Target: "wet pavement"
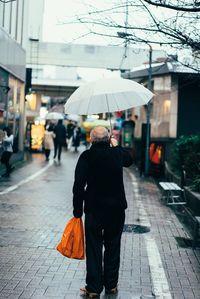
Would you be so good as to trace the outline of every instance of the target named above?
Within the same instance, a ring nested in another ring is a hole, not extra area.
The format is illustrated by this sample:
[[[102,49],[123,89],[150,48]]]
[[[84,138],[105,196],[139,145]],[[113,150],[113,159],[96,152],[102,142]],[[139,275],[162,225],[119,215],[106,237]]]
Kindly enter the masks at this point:
[[[86,298],[80,294],[79,288],[85,286],[85,261],[72,260],[64,257],[57,252],[55,248],[61,237],[65,224],[72,216],[72,189],[74,170],[79,154],[71,152],[63,152],[61,163],[51,161],[46,163],[43,154],[34,154],[31,161],[11,174],[10,178],[0,179],[0,298],[22,298],[76,299]],[[172,210],[161,202],[158,187],[152,179],[145,180],[139,177],[136,169],[130,168],[124,171],[126,193],[129,207],[126,211],[126,224],[122,238],[121,261],[119,284],[119,293],[115,295],[106,295],[102,292],[101,299],[149,299],[153,298],[166,299],[185,299],[200,298],[200,249],[193,250],[189,247],[179,247],[176,238],[188,238],[187,233]]]

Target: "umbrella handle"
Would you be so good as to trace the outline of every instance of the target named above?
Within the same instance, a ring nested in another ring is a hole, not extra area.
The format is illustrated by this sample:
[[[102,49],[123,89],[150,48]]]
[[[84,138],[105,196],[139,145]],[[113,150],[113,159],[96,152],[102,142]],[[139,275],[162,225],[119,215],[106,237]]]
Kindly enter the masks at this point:
[[[111,113],[109,113],[109,117],[110,127],[110,136],[112,136],[112,130],[111,117]]]
[[[107,98],[107,94],[106,97],[106,101],[108,109],[109,116],[110,128],[110,135],[112,135],[112,128],[111,119],[111,115],[108,102]]]

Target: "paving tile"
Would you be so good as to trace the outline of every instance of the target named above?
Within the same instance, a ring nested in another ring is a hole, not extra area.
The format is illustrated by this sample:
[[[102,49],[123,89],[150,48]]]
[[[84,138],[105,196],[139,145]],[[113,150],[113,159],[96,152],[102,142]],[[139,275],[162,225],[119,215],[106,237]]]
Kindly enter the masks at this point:
[[[22,186],[14,192],[0,197],[0,298],[41,299],[56,299],[60,298],[72,299],[81,298],[79,288],[85,285],[85,261],[70,260],[64,257],[55,249],[62,235],[63,229],[68,219],[72,217],[72,199],[71,190],[73,182],[74,168],[78,157],[68,153],[63,153],[63,160],[60,166],[53,165],[48,169],[48,173],[44,173],[28,184]],[[148,234],[123,233],[121,248],[121,264],[119,276],[119,292],[115,299],[150,299],[154,298],[165,299],[200,299],[200,249],[194,250],[187,248],[180,248],[177,243],[175,237],[184,237],[188,235],[172,210],[160,201],[160,193],[155,181],[151,179],[140,178],[134,167],[124,171],[125,181],[125,188],[129,207],[126,211],[126,224],[143,225],[148,222],[152,225]],[[14,184],[19,179],[27,178],[27,173],[33,173],[43,166],[43,158],[41,155],[33,158],[33,162],[26,167],[16,171],[12,175]],[[153,252],[148,246],[144,235],[148,235],[152,239],[159,253],[160,262]],[[113,299],[103,293],[100,299]],[[152,291],[157,293],[157,297],[153,296]],[[155,260],[155,266],[150,260]],[[48,188],[45,186],[48,181]]]

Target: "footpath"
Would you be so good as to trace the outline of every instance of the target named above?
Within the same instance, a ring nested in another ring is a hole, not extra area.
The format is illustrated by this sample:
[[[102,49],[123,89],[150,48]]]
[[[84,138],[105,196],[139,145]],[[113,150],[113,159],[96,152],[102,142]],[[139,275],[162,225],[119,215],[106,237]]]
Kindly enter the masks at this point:
[[[31,161],[13,172],[9,179],[0,179],[0,298],[23,299],[33,298],[38,299],[46,298],[53,299],[79,299],[84,298],[78,288],[85,286],[85,261],[71,260],[60,255],[55,248],[60,239],[66,222],[72,215],[72,196],[71,192],[75,167],[79,153],[63,152],[61,163],[51,161],[45,163],[43,154],[34,154]],[[124,179],[128,205],[126,212],[126,223],[122,237],[121,250],[121,264],[119,282],[119,291],[117,295],[112,296],[101,294],[101,299],[151,299],[155,298],[164,299],[200,299],[200,249],[193,250],[189,247],[181,247],[178,238],[189,238],[186,231],[172,210],[160,200],[161,194],[153,179],[140,178],[137,169],[134,167],[124,170]]]

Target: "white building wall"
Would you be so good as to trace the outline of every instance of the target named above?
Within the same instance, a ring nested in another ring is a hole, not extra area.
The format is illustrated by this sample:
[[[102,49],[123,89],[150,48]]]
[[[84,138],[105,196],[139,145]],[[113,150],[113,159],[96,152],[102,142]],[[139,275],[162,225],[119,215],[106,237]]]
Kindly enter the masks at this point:
[[[19,79],[23,81],[25,81],[25,52],[22,48],[15,40],[11,39],[11,38],[7,32],[5,32],[3,28],[0,28],[0,46],[1,44],[0,51],[0,67],[1,67]]]
[[[18,42],[20,43],[21,41],[22,22],[23,16],[23,6],[24,0],[18,0],[16,1],[4,3],[1,3],[1,11],[2,9],[1,16],[1,21],[0,26],[3,27],[6,32],[14,39]]]
[[[7,32],[5,32],[3,28],[0,28],[0,67],[5,70],[9,73],[9,80],[8,84],[10,89],[6,97],[6,101],[8,106],[6,109],[6,103],[4,106],[5,111],[5,115],[4,119],[1,119],[0,122],[1,124],[7,122],[7,115],[11,115],[12,119],[8,119],[8,125],[10,125],[10,120],[13,125],[12,129],[15,134],[16,122],[18,120],[12,121],[14,116],[15,120],[15,115],[20,114],[20,121],[18,127],[20,133],[19,144],[19,149],[23,151],[24,121],[24,92],[25,70],[25,51],[16,41],[11,38]],[[16,93],[18,90],[17,96],[18,94],[19,110],[14,108],[16,108],[15,104],[16,102],[14,96]],[[14,84],[11,86],[10,78],[12,77]],[[0,101],[5,103],[4,99],[0,96]],[[20,86],[20,93],[19,91]]]
[[[16,37],[16,31],[17,31],[16,27],[17,21],[16,22],[17,18],[17,2],[12,2],[11,18],[11,30],[10,34],[13,39],[17,38]]]
[[[0,27],[4,26],[3,25],[3,9],[4,5],[1,1],[0,4]]]
[[[23,28],[22,29],[23,23],[23,15],[24,11],[23,10],[24,0],[20,0],[22,1],[18,1],[17,4],[18,4],[17,7],[16,25],[16,32],[15,39],[16,39],[18,43],[22,44],[22,40]]]
[[[26,12],[23,19],[24,23],[23,28],[23,47],[27,50],[29,42],[29,39],[36,39],[41,41],[42,39],[43,18],[44,14],[44,0],[26,0],[24,3],[24,11]]]
[[[10,14],[11,6],[11,2],[9,3],[10,2],[4,4],[4,6],[3,10],[4,10],[3,26],[8,33],[9,33],[10,29],[9,31],[10,27]]]
[[[154,84],[154,88],[153,92],[155,95],[152,100],[153,108],[151,112],[151,138],[176,138],[177,134],[177,130],[178,100],[178,85],[176,81],[172,80],[172,78],[169,74],[164,76],[156,77],[153,78]],[[143,106],[138,109],[134,109],[133,115],[139,116],[136,122],[135,133],[135,137],[140,138],[142,133],[141,131],[142,123],[146,123],[146,113]]]
[[[34,0],[29,1],[29,23],[28,28],[29,26],[28,37],[31,38],[35,38],[41,40],[42,40],[42,30],[43,24],[44,6],[44,0]]]
[[[18,0],[10,2],[4,3],[0,2],[0,27],[3,27],[8,34],[25,48],[27,47],[27,41],[31,38],[36,38],[40,40],[42,39],[42,32],[44,9],[44,0]]]
[[[24,9],[24,2],[30,0],[17,0],[10,2],[4,3],[0,2],[0,67],[2,70],[2,74],[8,74],[8,82],[5,83],[10,87],[9,91],[3,99],[2,94],[2,88],[1,86],[0,101],[4,110],[4,114],[0,121],[1,126],[6,123],[10,126],[14,133],[19,132],[19,149],[23,151],[24,137],[24,86],[25,78],[26,56],[25,51],[22,47],[23,39],[23,30],[24,22],[23,15],[26,15],[26,11]],[[3,78],[0,77],[0,81],[3,82]]]

